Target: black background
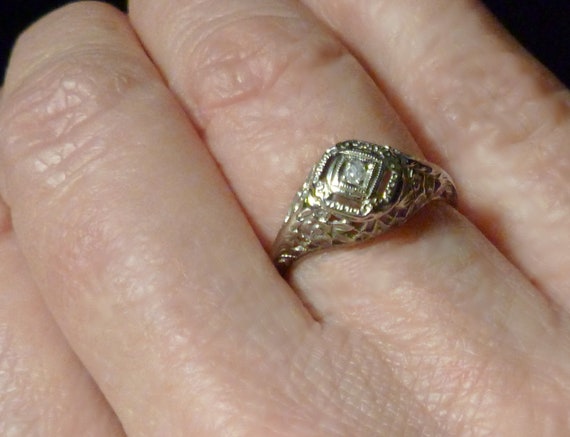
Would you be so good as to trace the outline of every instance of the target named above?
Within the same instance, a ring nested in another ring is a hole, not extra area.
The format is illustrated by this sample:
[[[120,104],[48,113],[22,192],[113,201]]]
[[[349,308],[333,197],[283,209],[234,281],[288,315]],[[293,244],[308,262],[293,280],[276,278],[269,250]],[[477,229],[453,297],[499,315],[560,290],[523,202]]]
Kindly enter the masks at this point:
[[[483,0],[487,5],[499,18],[502,23],[534,54],[554,72],[562,80],[570,86],[570,0]],[[42,15],[70,1],[62,0],[58,1],[50,0],[0,0],[0,77],[3,77],[9,52],[17,35],[28,25]],[[111,0],[107,1],[125,10],[126,0]]]

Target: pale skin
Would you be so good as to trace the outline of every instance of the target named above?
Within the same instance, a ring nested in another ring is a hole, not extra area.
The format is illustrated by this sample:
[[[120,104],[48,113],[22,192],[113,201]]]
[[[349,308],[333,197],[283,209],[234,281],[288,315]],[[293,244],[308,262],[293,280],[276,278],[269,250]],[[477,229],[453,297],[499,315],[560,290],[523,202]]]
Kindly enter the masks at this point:
[[[50,14],[21,35],[13,53],[0,101],[0,323],[0,434],[10,436],[565,436],[570,434],[570,103],[569,93],[506,34],[477,2],[465,0],[132,0],[128,17],[101,3],[77,3]],[[319,253],[300,261],[285,279],[276,272],[267,253],[294,194],[321,153],[335,142],[353,138],[387,144],[438,163],[454,177],[460,198],[458,211],[443,203],[432,204],[405,225],[366,245]]]

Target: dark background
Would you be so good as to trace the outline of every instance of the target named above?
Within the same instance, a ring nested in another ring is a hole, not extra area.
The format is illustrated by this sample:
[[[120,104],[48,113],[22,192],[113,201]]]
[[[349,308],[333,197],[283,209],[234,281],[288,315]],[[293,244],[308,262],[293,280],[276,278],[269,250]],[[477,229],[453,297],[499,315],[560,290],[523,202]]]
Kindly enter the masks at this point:
[[[500,20],[522,43],[530,51],[551,69],[560,79],[570,86],[570,0],[483,0]],[[57,1],[51,0],[0,0],[0,84],[4,75],[6,61],[15,38],[26,26],[50,10],[69,2],[64,0]],[[107,1],[125,10],[126,0],[111,0]]]

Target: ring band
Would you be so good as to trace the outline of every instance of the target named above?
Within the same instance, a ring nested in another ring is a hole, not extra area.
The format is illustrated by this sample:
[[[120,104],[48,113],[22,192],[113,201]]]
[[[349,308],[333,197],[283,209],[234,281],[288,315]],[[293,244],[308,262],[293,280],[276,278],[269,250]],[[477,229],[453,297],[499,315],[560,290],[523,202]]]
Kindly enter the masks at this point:
[[[352,244],[371,239],[404,222],[429,202],[436,200],[444,200],[455,206],[457,198],[456,189],[449,175],[436,165],[407,155],[391,147],[357,140],[342,141],[326,151],[320,160],[312,169],[307,179],[295,197],[272,249],[273,262],[283,275],[297,259],[312,252],[338,245]]]

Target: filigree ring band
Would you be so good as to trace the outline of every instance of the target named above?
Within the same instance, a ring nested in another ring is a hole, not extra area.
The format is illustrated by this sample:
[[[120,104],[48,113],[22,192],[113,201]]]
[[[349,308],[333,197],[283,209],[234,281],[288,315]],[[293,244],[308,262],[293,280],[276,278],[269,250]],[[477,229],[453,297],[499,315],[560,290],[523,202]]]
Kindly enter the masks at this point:
[[[443,200],[456,205],[456,189],[449,175],[436,165],[407,155],[391,147],[357,140],[349,140],[337,144],[326,151],[320,160],[312,169],[307,179],[295,197],[272,249],[273,260],[280,272],[284,275],[295,260],[312,252],[338,245],[352,244],[371,239],[404,222],[430,201]]]

